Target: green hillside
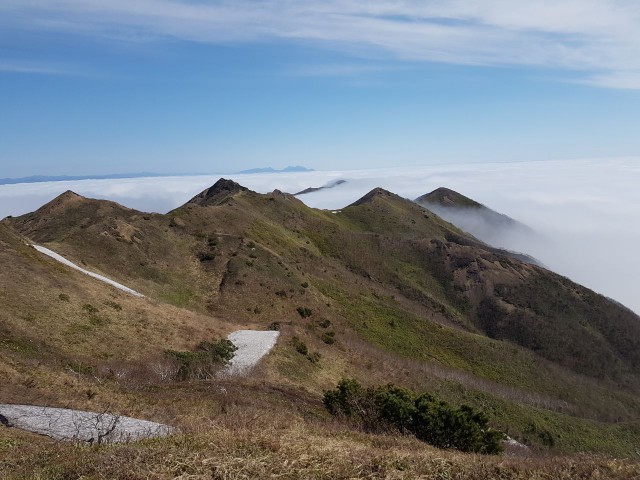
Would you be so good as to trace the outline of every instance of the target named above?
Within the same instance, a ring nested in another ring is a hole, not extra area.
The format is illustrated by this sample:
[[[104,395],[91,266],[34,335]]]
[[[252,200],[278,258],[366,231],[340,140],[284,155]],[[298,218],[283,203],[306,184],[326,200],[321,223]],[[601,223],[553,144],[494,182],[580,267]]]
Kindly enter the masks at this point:
[[[187,427],[225,421],[230,410],[237,413],[245,393],[255,395],[247,409],[274,412],[274,418],[293,414],[298,425],[315,424],[317,438],[325,436],[326,413],[321,408],[322,391],[333,388],[341,377],[352,377],[367,385],[393,383],[434,394],[454,405],[469,404],[486,412],[490,424],[537,450],[558,453],[587,452],[631,456],[640,442],[640,319],[632,312],[563,277],[480,242],[419,205],[378,188],[338,212],[311,209],[292,196],[278,191],[262,195],[223,179],[181,207],[165,215],[143,213],[106,201],[87,199],[68,191],[33,213],[1,222],[0,372],[7,387],[0,392],[0,402],[60,405],[97,410],[107,408]],[[251,378],[225,381],[237,400],[222,398],[201,382],[161,383],[143,372],[168,349],[186,350],[239,328],[280,328],[279,345]],[[62,266],[27,246],[30,241],[46,246],[78,264],[146,294],[144,299],[136,299]],[[126,381],[112,374],[118,368],[133,372]]]

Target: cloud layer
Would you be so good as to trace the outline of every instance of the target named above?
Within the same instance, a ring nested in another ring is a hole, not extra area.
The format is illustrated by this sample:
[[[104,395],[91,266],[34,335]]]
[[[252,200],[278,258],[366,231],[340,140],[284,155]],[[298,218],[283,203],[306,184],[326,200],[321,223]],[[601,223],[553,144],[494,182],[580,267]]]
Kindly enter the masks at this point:
[[[230,177],[255,191],[264,193],[276,189],[291,192],[324,185],[338,179],[346,179],[347,183],[299,197],[308,205],[319,208],[338,209],[351,203],[375,187],[380,186],[407,198],[413,199],[440,186],[451,188],[532,227],[544,240],[518,235],[503,238],[500,246],[531,254],[555,271],[623,303],[640,313],[640,298],[638,294],[640,258],[636,251],[640,241],[640,158],[542,162],[448,165],[369,170],[275,174],[235,175]],[[69,188],[88,197],[111,199],[130,207],[146,211],[165,212],[182,204],[217,180],[217,176],[143,178],[120,180],[89,180],[0,186],[0,217],[20,214],[34,210]]]
[[[222,0],[205,2],[184,0],[4,0],[0,6],[0,25],[33,30],[46,30],[94,36],[115,37],[121,40],[134,41],[167,38],[206,43],[285,41],[303,41],[362,57],[491,66],[523,66],[559,69],[579,73],[579,81],[606,87],[640,89],[640,3],[634,0],[530,0],[522,3],[509,0],[478,0],[473,2],[462,0],[382,0],[375,2],[359,0],[333,0],[294,2],[286,0]]]

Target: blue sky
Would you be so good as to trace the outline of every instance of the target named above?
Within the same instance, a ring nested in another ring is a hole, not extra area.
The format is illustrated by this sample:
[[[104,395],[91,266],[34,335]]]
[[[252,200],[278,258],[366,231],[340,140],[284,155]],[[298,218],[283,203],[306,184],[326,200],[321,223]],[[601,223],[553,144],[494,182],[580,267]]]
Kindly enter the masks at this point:
[[[294,2],[281,0],[192,1],[182,0],[3,0],[0,6],[0,178],[32,175],[125,173],[129,172],[188,173],[231,172],[256,166],[301,164],[318,169],[360,168],[454,162],[517,161],[640,155],[640,3],[626,0],[533,0],[517,4],[503,0],[366,1],[355,0]]]

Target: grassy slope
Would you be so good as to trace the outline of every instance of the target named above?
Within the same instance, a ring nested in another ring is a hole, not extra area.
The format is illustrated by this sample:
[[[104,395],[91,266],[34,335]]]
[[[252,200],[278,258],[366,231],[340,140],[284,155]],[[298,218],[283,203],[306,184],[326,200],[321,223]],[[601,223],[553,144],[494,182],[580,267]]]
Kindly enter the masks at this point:
[[[265,326],[274,321],[282,323],[282,339],[261,374],[267,384],[308,391],[315,397],[346,374],[373,383],[393,382],[435,391],[453,403],[468,402],[488,410],[495,424],[508,429],[511,435],[539,446],[550,432],[559,451],[600,451],[628,455],[639,437],[637,422],[640,410],[633,342],[639,335],[628,313],[567,280],[500,255],[424,209],[382,191],[338,214],[310,209],[294,198],[277,192],[263,196],[246,191],[235,194],[211,206],[187,205],[165,216],[143,214],[113,204],[72,197],[12,222],[21,232],[90,267],[149,295],[143,306],[115,291],[107,291],[22,247],[29,260],[17,269],[33,268],[32,263],[47,265],[23,278],[1,300],[14,311],[1,322],[19,333],[11,342],[40,342],[35,354],[0,346],[3,360],[22,365],[22,376],[29,370],[29,357],[50,365],[55,382],[42,384],[39,394],[66,380],[59,358],[77,357],[98,367],[110,363],[106,355],[122,356],[137,351],[140,357],[151,356],[170,346],[184,348],[201,337],[229,330],[229,324]],[[570,339],[563,327],[568,320],[576,349],[564,353],[544,336],[540,340],[548,349],[533,349],[510,330],[524,316],[543,323],[551,340],[555,331]],[[105,392],[115,388],[117,405],[129,405],[135,397],[140,412],[155,412],[165,393],[133,391],[117,382],[98,386]],[[31,315],[16,298],[17,289],[48,276],[53,277],[35,288],[48,293],[38,300],[27,294]],[[322,354],[315,364],[294,349],[294,336],[306,343],[310,352]],[[92,323],[82,305],[96,305],[109,321]],[[486,322],[487,297],[497,312],[506,311],[496,326]],[[51,337],[37,334],[46,318],[56,318]],[[141,315],[154,323],[143,332],[133,327]],[[83,389],[96,383],[86,376],[71,375]],[[40,319],[36,329],[18,319],[21,314]],[[312,309],[312,316],[303,319],[295,310],[301,306]],[[184,411],[171,413],[189,418],[196,407],[182,407]],[[75,405],[90,405],[84,400],[52,399]],[[112,300],[123,306],[122,312],[104,305]],[[584,362],[574,362],[575,355],[594,354]],[[56,296],[69,290],[70,302],[62,302]],[[328,332],[334,333],[335,344],[324,343]],[[597,359],[606,359],[606,380]],[[544,284],[558,297],[550,302]],[[71,323],[81,330],[68,337]],[[51,348],[55,363],[42,353]],[[69,276],[69,286],[54,284]],[[12,385],[20,383],[20,375],[9,378]],[[169,302],[189,310],[173,308],[159,302]],[[620,336],[631,344],[616,344]]]

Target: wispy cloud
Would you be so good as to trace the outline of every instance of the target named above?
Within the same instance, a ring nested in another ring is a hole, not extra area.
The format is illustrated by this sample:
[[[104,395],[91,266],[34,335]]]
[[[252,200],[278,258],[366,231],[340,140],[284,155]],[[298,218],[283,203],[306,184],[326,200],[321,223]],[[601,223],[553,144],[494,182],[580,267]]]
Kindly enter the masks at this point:
[[[2,61],[0,58],[0,72],[10,73],[25,74],[50,75],[59,75],[64,76],[71,75],[75,76],[80,74],[79,71],[60,66],[53,65],[48,63],[28,62]]]
[[[251,42],[277,39],[310,41],[322,46],[361,55],[416,61],[442,62],[455,64],[544,67],[581,72],[585,82],[595,85],[618,88],[640,88],[640,3],[633,0],[530,0],[526,2],[507,0],[480,0],[472,2],[464,0],[382,0],[375,2],[359,0],[312,0],[301,2],[282,0],[220,0],[207,3],[185,0],[5,0],[0,4],[1,22],[30,29],[51,29],[88,35],[113,35],[121,38],[128,30],[130,38],[154,36],[175,38],[197,42]]]

